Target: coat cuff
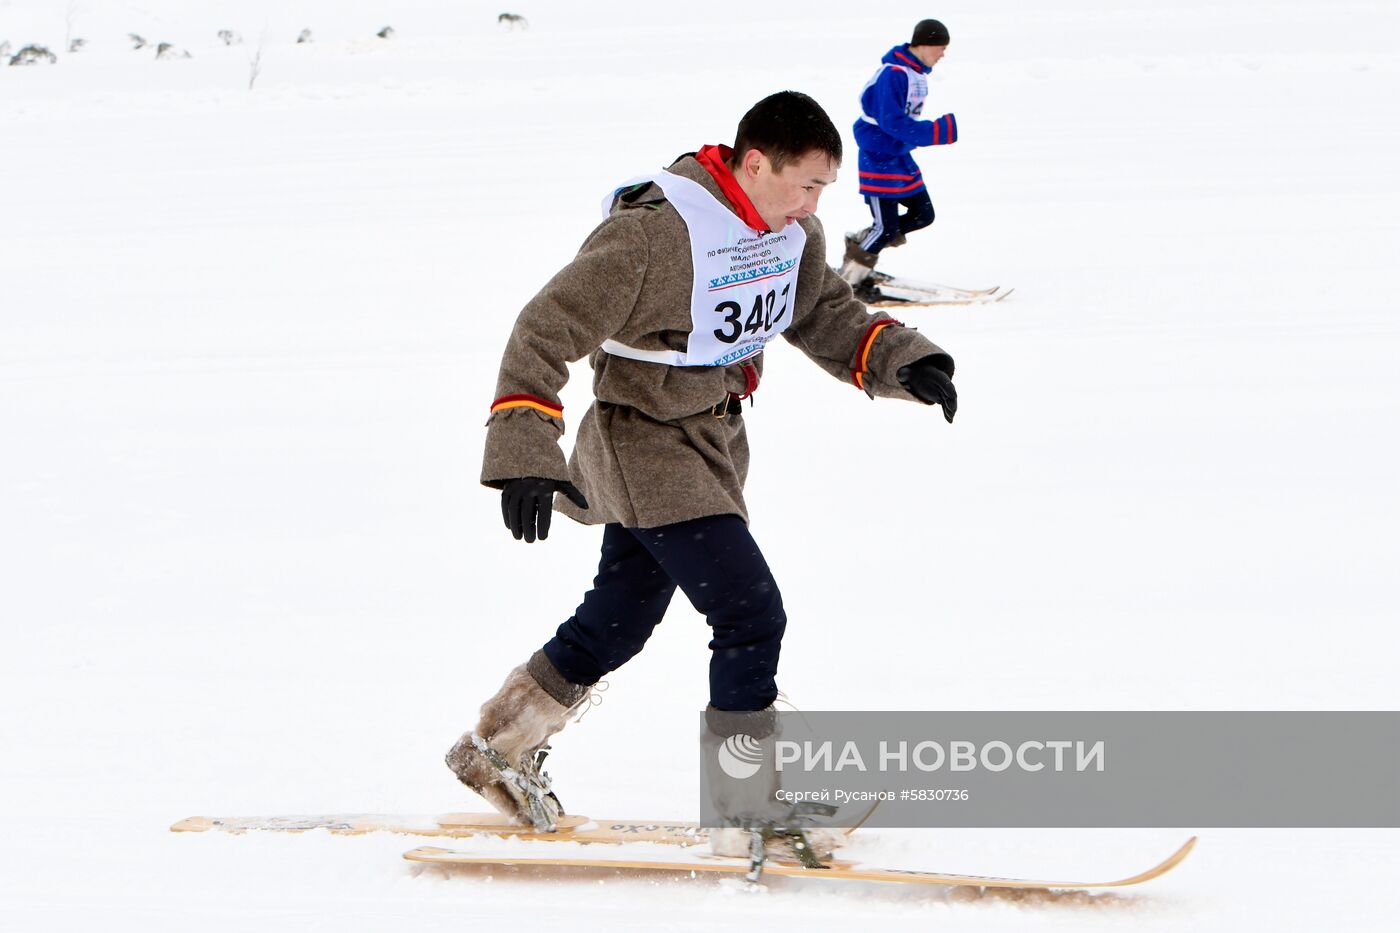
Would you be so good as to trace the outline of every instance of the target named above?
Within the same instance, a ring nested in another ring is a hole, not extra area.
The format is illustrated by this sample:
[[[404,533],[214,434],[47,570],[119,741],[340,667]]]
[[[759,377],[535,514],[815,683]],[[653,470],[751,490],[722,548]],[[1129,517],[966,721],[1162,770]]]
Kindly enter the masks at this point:
[[[507,480],[526,477],[535,477],[565,481],[570,481],[566,460],[558,442],[564,431],[562,416],[545,414],[538,406],[516,405],[497,409],[495,405],[487,426],[487,436],[481,478],[482,484],[499,489]]]
[[[863,363],[864,368],[857,386],[872,398],[887,397],[914,400],[914,396],[897,381],[896,374],[901,367],[929,356],[936,356],[939,367],[951,377],[954,369],[953,359],[950,355],[914,330],[891,319],[883,319],[872,323],[873,333],[867,333],[869,343],[857,357],[857,364]]]

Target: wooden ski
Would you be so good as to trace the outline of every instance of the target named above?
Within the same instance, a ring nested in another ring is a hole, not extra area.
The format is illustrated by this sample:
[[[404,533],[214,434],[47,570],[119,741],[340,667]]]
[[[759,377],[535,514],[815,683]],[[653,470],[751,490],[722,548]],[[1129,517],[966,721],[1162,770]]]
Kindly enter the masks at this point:
[[[708,829],[687,821],[592,820],[582,816],[561,816],[558,833],[540,833],[528,826],[513,823],[499,813],[449,813],[440,815],[331,814],[325,815],[233,817],[193,816],[175,823],[170,829],[175,832],[221,831],[238,834],[253,831],[298,832],[320,829],[336,834],[347,835],[386,832],[425,836],[464,838],[483,835],[550,841],[616,844],[626,842],[647,842],[688,846],[708,841]]]
[[[1123,887],[1139,884],[1161,876],[1181,863],[1192,850],[1197,838],[1192,837],[1166,859],[1143,872],[1116,880],[1100,881],[1056,881],[879,868],[838,860],[832,861],[827,868],[817,869],[769,859],[763,867],[763,876],[803,877],[830,880],[854,880],[917,884],[1031,889],[1077,889]],[[443,866],[532,866],[622,872],[722,873],[744,875],[750,871],[749,862],[744,859],[704,856],[683,859],[651,858],[603,858],[558,856],[547,853],[489,855],[424,846],[405,852],[404,859]]]

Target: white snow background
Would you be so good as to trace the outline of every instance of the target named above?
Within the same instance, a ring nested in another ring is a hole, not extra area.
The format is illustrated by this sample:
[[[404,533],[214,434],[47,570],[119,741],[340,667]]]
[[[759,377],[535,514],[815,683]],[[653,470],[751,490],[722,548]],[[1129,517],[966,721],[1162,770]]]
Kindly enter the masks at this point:
[[[503,31],[494,4],[392,0],[0,0],[0,42],[48,44],[58,65],[0,70],[0,929],[9,930],[731,930],[755,921],[788,929],[1091,930],[1391,929],[1399,907],[1397,831],[1204,830],[1193,857],[1164,879],[1119,893],[1040,895],[781,880],[753,893],[731,880],[499,870],[445,874],[400,861],[410,836],[170,834],[169,823],[190,815],[480,810],[441,758],[501,679],[565,619],[593,575],[599,531],[561,520],[546,544],[514,543],[476,474],[499,355],[518,308],[578,249],[609,186],[710,142],[726,142],[750,103],[784,87],[811,92],[845,131],[878,57],[926,15],[948,22],[954,42],[933,78],[929,110],[957,112],[961,142],[920,153],[939,221],[886,259],[889,270],[958,285],[1016,287],[1002,305],[900,314],[956,356],[961,407],[951,428],[934,409],[867,398],[776,345],[750,421],[752,526],[782,586],[790,617],[779,684],[805,709],[1395,709],[1399,338],[1393,300],[1400,205],[1396,3],[1229,0],[741,4],[509,2],[531,28]],[[602,817],[689,818],[697,813],[694,720],[706,697],[707,627],[680,597],[645,652],[612,678],[602,704],[558,737],[550,769],[570,810]],[[1188,830],[861,831],[850,853],[874,865],[1074,878],[1130,875],[1171,851]],[[866,221],[852,145],[820,209],[832,245]],[[570,432],[588,402],[587,366],[577,366],[564,400]],[[128,31],[190,51],[178,62],[129,48]],[[249,57],[262,45],[262,72],[249,92]],[[227,27],[246,41],[226,49],[214,34]],[[90,45],[67,55],[65,33]]]

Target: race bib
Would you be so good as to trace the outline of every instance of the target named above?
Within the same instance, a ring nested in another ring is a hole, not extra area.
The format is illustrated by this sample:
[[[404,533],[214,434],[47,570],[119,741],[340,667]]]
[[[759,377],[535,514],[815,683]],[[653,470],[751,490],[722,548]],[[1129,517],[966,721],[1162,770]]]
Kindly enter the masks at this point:
[[[805,231],[794,221],[781,230],[760,235],[699,184],[666,171],[629,182],[623,188],[644,182],[657,183],[688,228],[694,274],[690,309],[691,325],[686,351],[646,351],[608,340],[601,347],[612,355],[676,366],[726,366],[754,356],[791,324],[800,262],[806,239]],[[611,195],[603,207],[606,214],[612,200]]]
[[[921,116],[928,94],[928,77],[912,69],[902,66],[885,63],[875,73],[862,90],[863,97],[864,91],[876,83],[886,68],[897,69],[905,73],[908,78],[905,106],[905,114],[916,118]],[[878,126],[878,121],[873,117],[862,112],[861,119],[866,122]]]

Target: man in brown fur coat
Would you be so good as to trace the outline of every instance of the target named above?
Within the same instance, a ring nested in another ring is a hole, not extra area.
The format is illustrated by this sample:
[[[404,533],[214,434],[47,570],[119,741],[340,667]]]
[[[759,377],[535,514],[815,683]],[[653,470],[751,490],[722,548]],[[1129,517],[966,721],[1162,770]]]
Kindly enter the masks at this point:
[[[501,490],[504,522],[518,540],[546,539],[554,507],[582,523],[604,525],[599,572],[575,613],[482,707],[480,722],[448,753],[448,764],[461,780],[505,813],[549,831],[561,811],[537,766],[546,742],[588,696],[591,686],[640,651],[679,587],[712,628],[709,707],[716,735],[771,733],[779,651],[786,620],[778,588],[749,530],[743,492],[749,456],[741,403],[758,389],[765,343],[780,334],[820,367],[866,394],[940,405],[949,423],[957,410],[951,356],[883,313],[869,313],[827,263],[824,231],[814,215],[822,190],[835,181],[843,152],[840,136],[823,110],[807,95],[784,91],[758,102],[739,123],[734,147],[705,146],[662,171],[620,186],[607,201],[606,216],[577,254],[521,311],[505,350],[488,427],[482,483]],[[568,463],[558,443],[565,429],[559,393],[567,377],[566,364],[590,355],[595,400],[582,419]]]

